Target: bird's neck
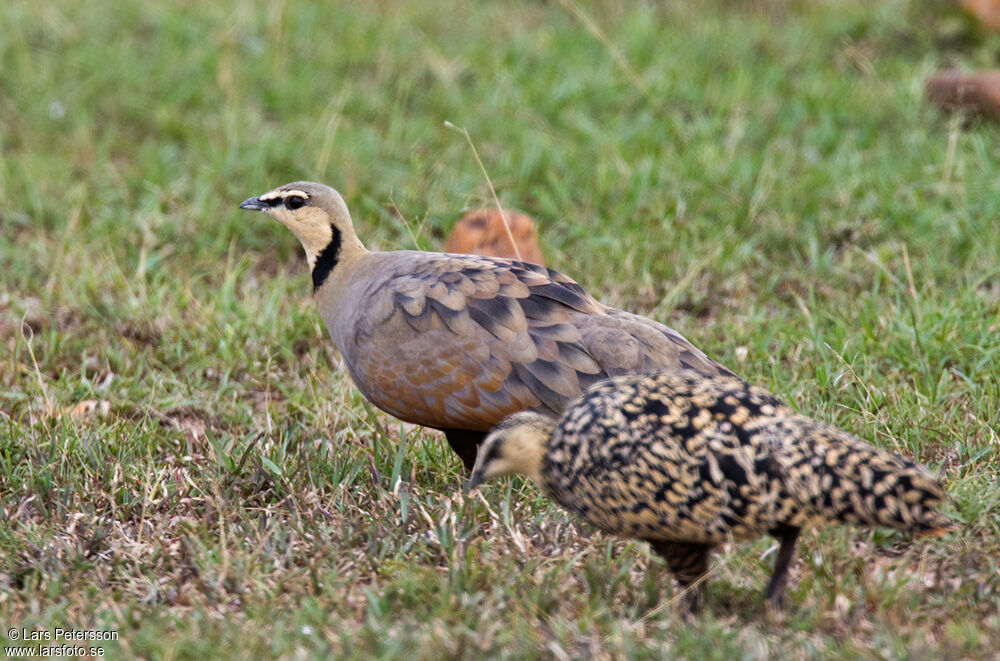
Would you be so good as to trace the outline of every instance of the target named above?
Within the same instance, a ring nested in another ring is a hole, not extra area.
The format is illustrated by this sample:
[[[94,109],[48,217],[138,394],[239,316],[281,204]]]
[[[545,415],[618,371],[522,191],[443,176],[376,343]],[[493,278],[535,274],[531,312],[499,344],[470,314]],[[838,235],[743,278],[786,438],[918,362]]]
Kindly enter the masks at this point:
[[[543,465],[550,438],[556,425],[556,421],[539,414],[536,419],[530,425],[523,428],[514,441],[515,446],[512,453],[515,462],[514,471],[528,478],[540,486],[544,486],[542,474]]]
[[[517,472],[526,477],[540,487],[546,487],[542,475],[542,467],[544,459],[545,449],[543,445],[531,448],[532,452],[523,456],[520,460]]]
[[[318,290],[329,278],[334,269],[351,262],[357,257],[368,251],[355,235],[346,236],[335,227],[331,226],[329,240],[320,249],[306,247],[306,255],[311,271],[314,291]]]

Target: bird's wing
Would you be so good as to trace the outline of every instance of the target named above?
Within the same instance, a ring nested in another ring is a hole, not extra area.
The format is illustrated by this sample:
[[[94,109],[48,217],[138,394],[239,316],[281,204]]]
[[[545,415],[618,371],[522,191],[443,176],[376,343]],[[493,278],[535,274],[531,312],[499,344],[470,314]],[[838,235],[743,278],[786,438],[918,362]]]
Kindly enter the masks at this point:
[[[341,351],[359,387],[375,404],[402,419],[433,427],[488,430],[506,415],[525,408],[556,415],[588,386],[607,376],[652,367],[693,367],[715,372],[722,370],[673,330],[654,322],[603,306],[569,277],[543,266],[506,259],[421,252],[395,252],[385,274],[371,279],[363,293],[363,313],[358,317],[353,338]]]

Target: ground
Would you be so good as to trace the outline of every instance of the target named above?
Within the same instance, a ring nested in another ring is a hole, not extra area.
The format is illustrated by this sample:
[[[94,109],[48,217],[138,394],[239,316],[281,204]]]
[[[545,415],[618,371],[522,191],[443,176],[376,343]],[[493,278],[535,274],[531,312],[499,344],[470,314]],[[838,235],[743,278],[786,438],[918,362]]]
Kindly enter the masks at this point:
[[[106,2],[0,2],[0,505],[0,625],[33,631],[67,627],[116,631],[107,656],[182,659],[215,657],[515,657],[743,658],[834,656],[929,659],[990,657],[1000,648],[1000,171],[998,127],[942,116],[922,100],[922,80],[939,66],[993,67],[1000,39],[975,27],[945,2],[770,1],[691,3],[425,3]],[[642,543],[615,540],[576,522],[520,480],[500,480],[466,497],[459,463],[436,433],[408,427],[368,406],[352,386],[311,302],[309,275],[295,238],[276,222],[236,209],[242,199],[303,177],[341,189],[368,247],[436,249],[463,211],[492,201],[470,139],[502,203],[535,217],[549,265],[572,275],[601,300],[671,324],[713,357],[807,413],[924,463],[941,475],[952,498],[943,509],[966,524],[956,535],[912,541],[894,532],[833,528],[803,535],[784,612],[768,612],[761,597],[776,550],[771,539],[729,546],[714,558],[705,611],[690,621],[677,612],[667,572]]]

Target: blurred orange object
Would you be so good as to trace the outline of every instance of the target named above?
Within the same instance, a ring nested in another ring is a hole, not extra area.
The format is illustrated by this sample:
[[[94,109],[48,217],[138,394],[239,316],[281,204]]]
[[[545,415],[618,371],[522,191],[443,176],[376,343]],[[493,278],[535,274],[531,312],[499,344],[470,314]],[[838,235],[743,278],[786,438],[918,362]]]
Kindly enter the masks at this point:
[[[972,117],[987,117],[1000,122],[1000,70],[995,70],[970,73],[964,73],[952,70],[936,73],[925,82],[925,92],[928,100],[947,112],[965,111]]]
[[[987,27],[997,32],[1000,32],[1000,0],[961,0],[962,7],[971,15]]]
[[[444,245],[445,252],[516,258],[522,261],[545,265],[538,241],[534,223],[530,217],[516,211],[504,209],[502,216],[498,209],[480,209],[468,213],[456,224]],[[508,233],[504,226],[504,216],[511,232]],[[512,246],[511,236],[515,242]]]

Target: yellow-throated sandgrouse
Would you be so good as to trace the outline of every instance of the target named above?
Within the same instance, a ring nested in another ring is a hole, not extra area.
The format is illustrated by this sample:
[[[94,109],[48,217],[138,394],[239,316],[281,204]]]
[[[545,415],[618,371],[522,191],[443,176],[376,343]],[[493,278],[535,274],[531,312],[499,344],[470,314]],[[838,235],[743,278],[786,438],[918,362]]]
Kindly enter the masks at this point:
[[[347,206],[336,190],[318,183],[295,182],[242,202],[240,208],[261,211],[286,225],[302,243],[312,274],[315,300],[325,324],[359,390],[376,406],[403,420],[444,431],[452,448],[470,470],[485,433],[508,414],[527,409],[555,415],[591,384],[609,376],[661,368],[689,368],[705,374],[729,374],[675,331],[654,321],[600,304],[569,277],[542,266],[503,258],[412,251],[368,252],[356,235]]]
[[[941,485],[926,469],[831,426],[797,414],[768,393],[733,376],[708,376],[684,370],[620,376],[597,384],[572,403],[558,420],[532,412],[519,412],[503,420],[482,443],[469,485],[471,489],[490,477],[514,473],[527,476],[555,501],[600,529],[626,537],[647,540],[666,561],[682,586],[688,586],[707,572],[711,549],[731,538],[737,540],[771,534],[781,542],[766,598],[780,600],[797,535],[803,526],[836,523],[891,527],[914,533],[942,533],[955,523],[934,509],[945,497]],[[696,587],[691,600],[697,605]]]

